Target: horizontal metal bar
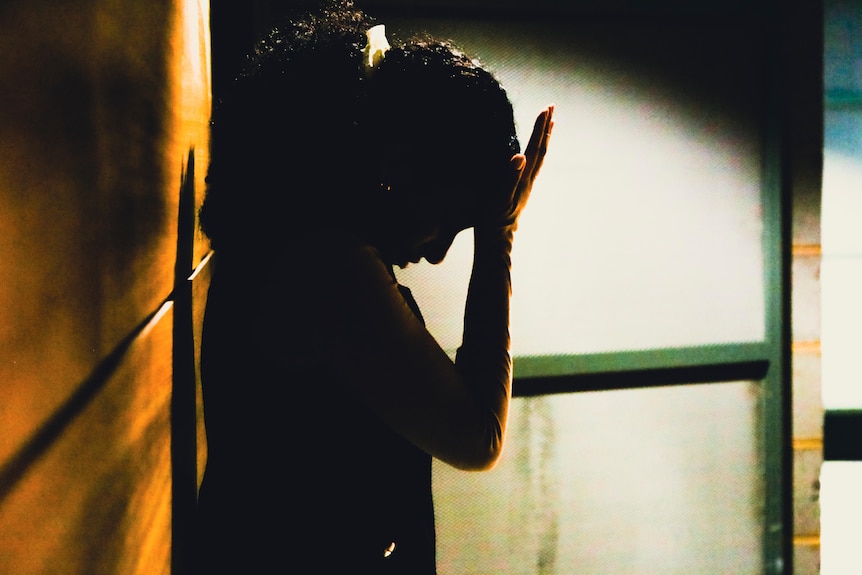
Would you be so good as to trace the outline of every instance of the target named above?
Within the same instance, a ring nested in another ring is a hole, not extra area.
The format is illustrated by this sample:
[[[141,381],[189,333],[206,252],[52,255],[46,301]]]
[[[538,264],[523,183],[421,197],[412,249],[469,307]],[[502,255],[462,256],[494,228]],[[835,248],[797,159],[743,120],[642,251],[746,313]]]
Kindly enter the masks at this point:
[[[739,364],[770,360],[769,348],[764,342],[747,343],[639,350],[624,350],[590,354],[531,356],[516,356],[514,360],[514,374],[517,379],[532,379],[564,376],[642,371],[670,368],[695,368],[727,364]]]
[[[518,397],[525,397],[564,393],[666,386],[670,385],[740,381],[756,381],[764,378],[769,368],[769,362],[765,359],[745,362],[660,368],[598,373],[569,374],[571,375],[516,379],[513,385],[513,396]]]
[[[827,410],[824,415],[824,460],[839,461],[862,461],[862,409],[857,410]]]

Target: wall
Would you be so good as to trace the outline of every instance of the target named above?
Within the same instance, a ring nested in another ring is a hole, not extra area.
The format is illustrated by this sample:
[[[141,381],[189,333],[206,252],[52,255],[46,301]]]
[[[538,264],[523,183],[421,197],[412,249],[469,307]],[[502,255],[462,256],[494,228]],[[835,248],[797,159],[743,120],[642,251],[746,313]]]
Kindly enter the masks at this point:
[[[792,190],[791,314],[792,364],[793,526],[794,560],[793,573],[800,575],[819,573],[820,555],[820,533],[819,474],[822,461],[823,429],[823,410],[821,396],[821,320],[820,287],[821,243],[820,226],[823,138],[822,88],[823,84],[822,39],[823,6],[821,2],[795,2],[785,48],[794,64],[790,81],[795,89],[784,95],[790,108],[788,120],[789,141],[793,151],[790,158]]]
[[[0,254],[0,573],[168,573],[171,560],[171,426],[174,263],[176,259],[178,198],[181,184],[201,199],[210,101],[208,3],[201,0],[78,0],[63,2],[34,0],[3,2],[0,14]],[[198,262],[208,249],[198,237],[192,262]]]

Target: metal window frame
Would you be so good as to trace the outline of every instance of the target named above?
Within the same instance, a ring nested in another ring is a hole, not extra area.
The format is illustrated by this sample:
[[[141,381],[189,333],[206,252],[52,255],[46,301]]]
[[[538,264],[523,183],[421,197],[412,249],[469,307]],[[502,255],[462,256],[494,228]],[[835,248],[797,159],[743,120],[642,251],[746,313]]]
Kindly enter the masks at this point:
[[[520,397],[614,389],[630,389],[694,383],[718,383],[747,380],[761,382],[761,428],[757,430],[763,459],[764,489],[762,563],[765,575],[793,572],[793,522],[790,293],[792,198],[788,133],[789,114],[787,93],[791,85],[789,60],[786,49],[789,11],[775,0],[747,3],[691,3],[683,5],[664,1],[626,2],[608,9],[595,2],[571,2],[563,4],[549,0],[534,1],[529,8],[512,3],[501,4],[496,14],[489,14],[488,5],[480,0],[458,4],[429,0],[415,0],[406,5],[377,0],[362,6],[382,18],[389,16],[401,18],[471,18],[540,19],[551,17],[626,20],[674,19],[682,24],[702,22],[706,19],[731,21],[740,18],[757,23],[762,29],[766,51],[766,93],[762,115],[764,139],[761,190],[763,224],[765,339],[759,342],[572,355],[516,357],[513,396]]]

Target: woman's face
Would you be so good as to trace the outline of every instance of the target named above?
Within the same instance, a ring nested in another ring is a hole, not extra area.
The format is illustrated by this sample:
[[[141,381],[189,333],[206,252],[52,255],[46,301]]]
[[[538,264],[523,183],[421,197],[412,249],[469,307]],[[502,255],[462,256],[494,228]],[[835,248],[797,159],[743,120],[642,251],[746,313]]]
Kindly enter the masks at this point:
[[[387,149],[380,159],[380,183],[378,194],[376,231],[377,247],[386,262],[403,268],[424,258],[432,265],[443,261],[457,234],[475,225],[482,208],[479,204],[479,185],[487,185],[488,178],[478,174],[474,160],[476,143],[446,137],[438,132],[437,136],[430,136],[431,128],[421,131],[421,141],[404,132],[391,135]]]
[[[384,195],[386,220],[382,225],[384,232],[381,243],[378,247],[387,263],[403,268],[412,263],[417,263],[423,258],[431,264],[438,264],[443,260],[457,235],[462,231],[474,225],[470,190],[439,186],[418,184],[414,187],[389,188],[382,191]]]

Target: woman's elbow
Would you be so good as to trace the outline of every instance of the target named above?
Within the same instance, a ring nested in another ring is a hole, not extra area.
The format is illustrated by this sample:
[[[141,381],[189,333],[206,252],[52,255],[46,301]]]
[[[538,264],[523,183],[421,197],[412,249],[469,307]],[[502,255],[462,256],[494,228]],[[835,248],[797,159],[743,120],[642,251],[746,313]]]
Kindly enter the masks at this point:
[[[503,449],[504,437],[503,429],[495,425],[493,429],[484,434],[482,438],[473,442],[465,451],[459,460],[451,462],[453,466],[461,470],[468,471],[485,471],[493,469],[496,465],[501,457]]]
[[[495,452],[491,452],[484,454],[484,457],[477,458],[469,463],[471,464],[461,469],[467,471],[488,471],[494,468],[500,459],[501,451],[497,451]]]

